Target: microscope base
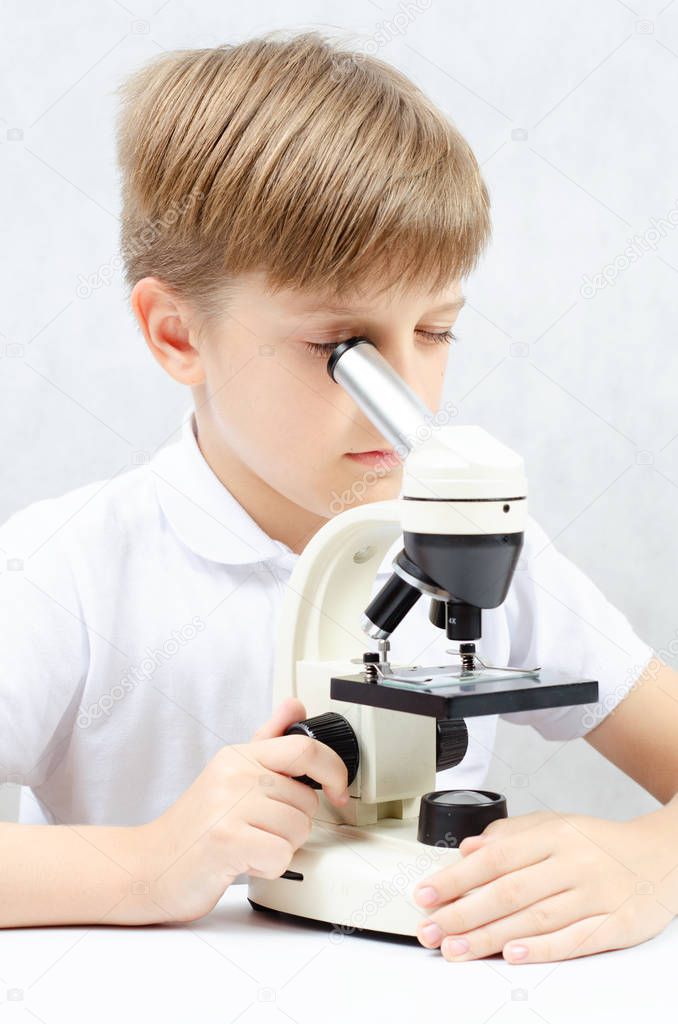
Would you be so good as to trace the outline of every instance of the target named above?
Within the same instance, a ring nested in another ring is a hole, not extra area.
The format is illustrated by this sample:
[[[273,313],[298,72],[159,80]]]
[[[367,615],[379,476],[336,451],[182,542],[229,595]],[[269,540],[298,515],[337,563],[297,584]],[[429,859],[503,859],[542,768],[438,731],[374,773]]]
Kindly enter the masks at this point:
[[[461,855],[457,849],[426,845],[416,839],[418,819],[384,818],[375,824],[360,827],[315,821],[307,843],[296,852],[286,872],[276,879],[249,877],[248,898],[255,909],[269,909],[333,925],[343,933],[366,930],[415,938],[418,924],[428,913],[417,905],[411,894],[416,884],[440,868],[458,861]]]

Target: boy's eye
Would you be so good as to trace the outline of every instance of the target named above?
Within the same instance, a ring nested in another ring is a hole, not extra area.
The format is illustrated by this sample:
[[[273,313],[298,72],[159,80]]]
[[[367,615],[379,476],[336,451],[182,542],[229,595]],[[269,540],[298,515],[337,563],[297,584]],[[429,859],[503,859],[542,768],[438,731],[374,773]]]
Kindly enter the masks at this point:
[[[456,335],[449,329],[442,332],[434,332],[421,329],[418,329],[414,332],[425,337],[435,344],[442,343],[449,343],[457,340]],[[306,349],[315,355],[322,357],[324,356],[329,357],[332,351],[340,343],[340,341],[327,343],[317,343],[305,342]]]

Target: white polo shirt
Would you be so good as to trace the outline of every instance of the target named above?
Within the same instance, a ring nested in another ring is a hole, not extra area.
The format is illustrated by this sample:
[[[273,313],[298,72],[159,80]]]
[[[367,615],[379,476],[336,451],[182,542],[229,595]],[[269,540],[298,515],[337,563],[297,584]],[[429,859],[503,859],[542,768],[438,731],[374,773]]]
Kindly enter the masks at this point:
[[[222,745],[247,742],[271,713],[275,626],[286,584],[298,555],[263,531],[210,469],[197,444],[192,409],[185,416],[180,439],[160,450],[147,464],[33,504],[16,513],[0,527],[0,780],[22,784],[21,821],[132,825],[152,820],[181,795]],[[523,552],[504,605],[484,613],[479,653],[488,663],[559,670],[599,681],[599,704],[507,714],[505,719],[533,726],[547,739],[562,740],[582,736],[620,701],[654,653],[581,570],[555,550],[539,525],[530,517]],[[449,660],[447,637],[428,620],[429,601],[422,598],[392,636],[392,661],[436,665]],[[497,717],[467,718],[471,742],[463,763],[438,775],[440,786],[482,788],[491,757]],[[376,592],[388,574],[400,541],[388,552],[374,586]]]

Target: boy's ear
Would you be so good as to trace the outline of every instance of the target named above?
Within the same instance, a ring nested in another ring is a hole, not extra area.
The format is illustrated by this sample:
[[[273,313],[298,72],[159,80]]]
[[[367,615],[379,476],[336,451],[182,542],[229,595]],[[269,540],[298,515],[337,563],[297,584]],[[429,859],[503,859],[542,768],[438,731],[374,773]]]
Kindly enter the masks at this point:
[[[189,327],[188,310],[162,281],[153,277],[146,277],[136,282],[130,297],[131,305],[151,353],[167,373],[178,382],[187,385],[197,385],[204,382],[205,376],[199,351],[195,344]]]

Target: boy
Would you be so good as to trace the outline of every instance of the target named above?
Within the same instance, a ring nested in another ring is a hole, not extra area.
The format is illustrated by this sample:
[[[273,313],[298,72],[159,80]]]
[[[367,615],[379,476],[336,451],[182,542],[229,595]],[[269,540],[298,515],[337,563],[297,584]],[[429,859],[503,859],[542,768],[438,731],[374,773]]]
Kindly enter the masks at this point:
[[[289,573],[309,538],[347,502],[395,498],[402,472],[384,440],[325,371],[327,355],[340,340],[365,332],[432,410],[438,410],[454,321],[463,301],[461,286],[489,238],[489,198],[473,154],[456,130],[403,75],[379,61],[345,53],[313,32],[282,41],[266,37],[231,46],[165,54],[125,83],[118,139],[123,192],[122,248],[133,310],[152,354],[173,379],[191,388],[193,401],[178,442],[160,449],[148,465],[32,505],[11,517],[0,532],[7,570],[0,578],[3,778],[25,785],[20,822],[3,824],[3,926],[96,922],[126,925],[194,919],[208,912],[238,875],[279,876],[308,836],[319,795],[293,777],[309,773],[338,807],[347,800],[345,766],[328,746],[283,732],[306,711],[292,698],[270,714],[274,627]],[[502,821],[464,842],[459,863],[420,883],[421,942],[454,960],[501,952],[509,960],[546,960],[633,944],[659,932],[675,913],[678,764],[677,679],[579,570],[556,552],[539,526],[531,519],[522,562],[504,606],[486,615],[481,652],[490,662],[565,668],[600,680],[600,704],[518,715],[552,740],[583,736],[667,806],[629,823],[539,813]],[[434,636],[421,601],[392,639],[394,661],[445,654],[446,638]],[[482,786],[497,719],[470,721],[470,753],[448,781],[452,786]],[[651,897],[635,895],[638,879],[653,886]]]

